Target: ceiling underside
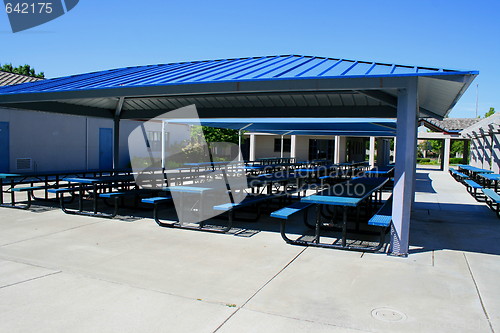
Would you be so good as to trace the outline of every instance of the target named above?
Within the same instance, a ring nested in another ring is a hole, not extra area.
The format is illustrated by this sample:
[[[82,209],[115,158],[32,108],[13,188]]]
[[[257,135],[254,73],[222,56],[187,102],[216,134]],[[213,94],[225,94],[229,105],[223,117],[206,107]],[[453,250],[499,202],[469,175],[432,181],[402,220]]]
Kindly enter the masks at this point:
[[[203,118],[226,117],[372,117],[396,118],[397,106],[397,89],[389,87],[377,89],[362,87],[358,89],[309,90],[265,91],[217,91],[209,93],[205,92],[172,93],[144,95],[143,90],[138,96],[106,92],[101,95],[99,91],[92,92],[92,97],[78,98],[69,98],[80,95],[76,92],[71,94],[63,94],[54,100],[49,96],[43,98],[33,98],[29,101],[21,102],[3,103],[0,95],[0,106],[40,111],[109,118],[113,118],[120,98],[124,98],[120,119],[152,118],[175,109],[194,104],[198,110],[199,116]],[[434,117],[439,119],[445,116],[452,105],[456,102],[457,94],[462,94],[467,85],[463,80],[448,80],[419,77],[419,109],[421,117]]]

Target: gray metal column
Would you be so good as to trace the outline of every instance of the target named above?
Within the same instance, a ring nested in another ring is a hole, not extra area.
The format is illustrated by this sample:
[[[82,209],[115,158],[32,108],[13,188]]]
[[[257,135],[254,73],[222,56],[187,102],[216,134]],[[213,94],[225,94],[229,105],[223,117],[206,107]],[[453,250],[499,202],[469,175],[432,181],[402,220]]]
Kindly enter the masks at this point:
[[[397,119],[397,147],[396,162],[394,182],[392,214],[393,218],[393,226],[391,232],[391,254],[398,256],[407,256],[409,248],[409,234],[411,210],[413,199],[416,152],[418,94],[418,78],[409,79],[407,88],[398,90]]]
[[[113,142],[113,169],[117,169],[119,167],[119,163],[120,133],[120,119],[121,113],[125,99],[124,97],[120,97],[118,100],[117,105],[115,110],[114,119]]]

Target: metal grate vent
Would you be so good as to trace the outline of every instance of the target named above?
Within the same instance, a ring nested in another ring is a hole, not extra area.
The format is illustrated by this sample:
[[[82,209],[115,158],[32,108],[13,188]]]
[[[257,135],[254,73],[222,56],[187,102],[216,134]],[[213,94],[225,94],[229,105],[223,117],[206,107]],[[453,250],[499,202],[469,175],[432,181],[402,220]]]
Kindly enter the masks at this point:
[[[19,158],[17,159],[16,160],[16,169],[19,170],[32,170],[33,168],[32,158]]]

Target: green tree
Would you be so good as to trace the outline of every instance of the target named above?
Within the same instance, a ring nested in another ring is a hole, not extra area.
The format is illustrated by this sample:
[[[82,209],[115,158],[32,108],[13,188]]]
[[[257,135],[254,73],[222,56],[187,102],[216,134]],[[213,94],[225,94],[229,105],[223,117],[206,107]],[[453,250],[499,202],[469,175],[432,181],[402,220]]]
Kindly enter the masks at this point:
[[[486,118],[494,114],[495,114],[495,109],[494,107],[490,107],[488,112],[486,112],[484,118]]]
[[[0,71],[23,75],[32,77],[44,79],[45,77],[43,72],[36,73],[35,69],[28,65],[27,64],[23,66],[21,65],[17,67],[12,67],[14,66],[10,63],[11,64],[5,64],[1,66],[0,67]]]
[[[451,145],[450,152],[453,157],[455,157],[457,153],[463,152],[464,150],[464,141],[460,140],[454,140]]]
[[[443,144],[442,140],[428,140],[430,144],[432,153],[438,156],[438,160],[441,160],[441,153],[443,145]]]
[[[198,142],[201,137],[202,132],[207,143],[214,142],[225,142],[238,143],[239,139],[239,135],[238,130],[228,129],[223,129],[205,126],[193,126],[191,136],[194,140]]]

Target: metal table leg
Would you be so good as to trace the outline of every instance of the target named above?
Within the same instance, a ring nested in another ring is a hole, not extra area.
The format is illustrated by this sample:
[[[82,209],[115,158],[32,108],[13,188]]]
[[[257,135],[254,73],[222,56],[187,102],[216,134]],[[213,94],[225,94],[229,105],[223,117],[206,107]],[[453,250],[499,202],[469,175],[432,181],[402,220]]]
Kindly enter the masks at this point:
[[[343,208],[343,218],[342,237],[342,247],[346,247],[347,239],[347,208],[345,205]]]

